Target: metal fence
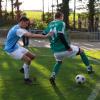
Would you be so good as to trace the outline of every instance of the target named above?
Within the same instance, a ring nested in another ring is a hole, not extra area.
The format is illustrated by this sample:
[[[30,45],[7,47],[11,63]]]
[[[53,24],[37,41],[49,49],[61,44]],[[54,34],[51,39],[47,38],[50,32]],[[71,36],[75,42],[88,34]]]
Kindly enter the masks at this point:
[[[69,33],[69,37],[73,40],[77,40],[84,41],[82,40],[86,41],[95,42],[99,42],[100,40],[100,31],[96,32],[88,32],[74,31],[70,31]],[[8,29],[0,29],[0,44],[2,44],[3,45],[5,41],[7,35]],[[30,30],[31,32],[36,34],[40,34],[44,31],[42,30],[40,30],[34,29],[36,30]]]
[[[96,32],[90,32],[89,35],[89,41],[100,41],[100,31]]]
[[[96,32],[88,32],[76,31],[73,31],[69,32],[71,39],[80,40],[84,41],[82,40],[86,41],[85,40],[93,42],[92,41],[94,42],[99,41],[100,41],[100,31]]]

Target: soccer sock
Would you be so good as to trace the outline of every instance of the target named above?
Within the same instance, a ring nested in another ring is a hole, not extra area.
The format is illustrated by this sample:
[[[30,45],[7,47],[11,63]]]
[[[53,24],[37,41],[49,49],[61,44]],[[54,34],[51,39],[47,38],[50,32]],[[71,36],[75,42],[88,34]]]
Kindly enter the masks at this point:
[[[81,52],[80,55],[82,60],[84,64],[88,67],[90,66],[90,63],[87,57],[84,52]]]
[[[27,79],[29,78],[29,64],[28,66],[25,62],[23,66],[24,70],[24,78]]]
[[[51,76],[52,77],[56,76],[56,75],[58,72],[62,63],[62,61],[57,61],[55,65],[54,66]]]

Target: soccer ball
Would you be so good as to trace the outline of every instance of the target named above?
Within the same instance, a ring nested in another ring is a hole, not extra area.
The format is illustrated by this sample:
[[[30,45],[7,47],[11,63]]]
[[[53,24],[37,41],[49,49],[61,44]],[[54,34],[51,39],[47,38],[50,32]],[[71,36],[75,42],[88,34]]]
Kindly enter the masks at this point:
[[[86,79],[84,75],[76,75],[75,80],[77,84],[81,84],[85,83]]]

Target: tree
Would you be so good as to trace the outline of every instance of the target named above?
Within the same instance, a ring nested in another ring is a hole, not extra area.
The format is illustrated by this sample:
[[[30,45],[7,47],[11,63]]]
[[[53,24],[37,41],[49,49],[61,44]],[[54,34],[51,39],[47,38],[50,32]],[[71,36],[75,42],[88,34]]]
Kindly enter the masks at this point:
[[[15,0],[17,1],[13,4],[16,9],[16,16],[17,14],[16,18],[17,22],[21,16],[21,12],[20,9],[19,9],[21,4],[23,3],[18,1],[20,0]]]
[[[2,0],[0,0],[0,18],[2,18]]]
[[[6,1],[5,8],[5,12],[7,12],[7,0]]]
[[[64,20],[66,24],[66,28],[69,29],[69,0],[62,0],[61,12],[62,11],[64,15]]]
[[[100,13],[100,0],[96,0],[95,3],[95,9],[96,13]]]
[[[89,13],[88,17],[89,25],[89,31],[94,31],[94,19],[95,11],[95,7],[94,3],[95,5],[95,0],[89,0],[88,9]]]
[[[12,21],[14,18],[14,8],[13,3],[14,5],[14,0],[10,0],[11,2],[11,11]]]

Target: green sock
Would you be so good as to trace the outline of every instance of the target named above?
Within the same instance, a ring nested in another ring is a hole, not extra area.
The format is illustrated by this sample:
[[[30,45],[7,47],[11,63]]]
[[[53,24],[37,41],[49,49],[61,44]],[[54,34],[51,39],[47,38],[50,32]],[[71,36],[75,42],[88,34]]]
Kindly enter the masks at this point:
[[[62,63],[62,61],[57,61],[59,62],[55,62],[57,63],[55,64],[53,69],[52,74],[51,76],[56,75],[58,72]]]
[[[81,52],[80,55],[83,62],[86,66],[89,66],[90,64],[88,59],[84,52]]]

